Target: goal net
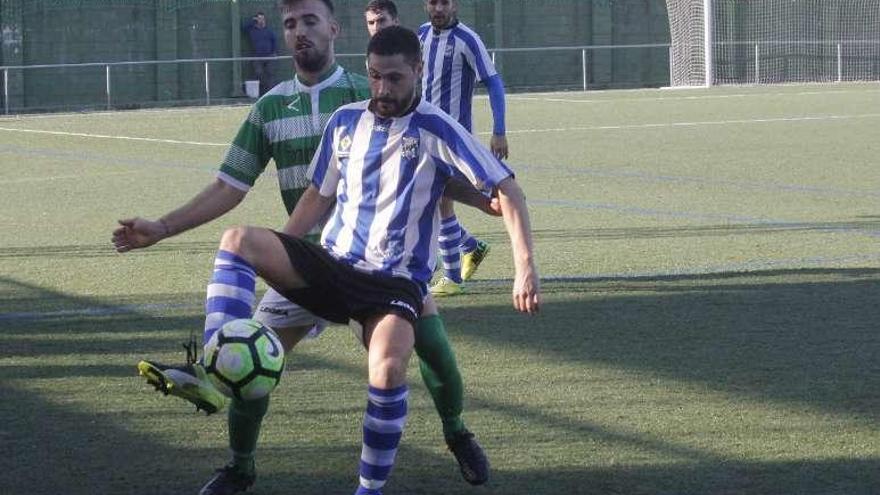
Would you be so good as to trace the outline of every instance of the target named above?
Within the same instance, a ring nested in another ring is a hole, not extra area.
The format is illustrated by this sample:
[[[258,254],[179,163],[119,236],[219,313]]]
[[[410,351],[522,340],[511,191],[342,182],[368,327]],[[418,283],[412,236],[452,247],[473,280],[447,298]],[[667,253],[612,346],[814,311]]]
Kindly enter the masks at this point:
[[[672,86],[699,86],[717,84],[740,84],[880,80],[880,0],[667,0],[671,39],[670,60],[670,77]]]

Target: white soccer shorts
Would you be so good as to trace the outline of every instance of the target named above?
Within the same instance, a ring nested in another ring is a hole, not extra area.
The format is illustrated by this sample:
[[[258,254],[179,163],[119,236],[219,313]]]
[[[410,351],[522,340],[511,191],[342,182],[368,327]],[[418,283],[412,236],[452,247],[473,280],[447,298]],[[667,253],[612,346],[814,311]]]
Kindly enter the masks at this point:
[[[254,319],[274,329],[298,326],[313,326],[308,335],[309,338],[316,338],[327,326],[328,322],[314,315],[305,309],[288,300],[274,289],[269,288],[260,301],[254,314]]]

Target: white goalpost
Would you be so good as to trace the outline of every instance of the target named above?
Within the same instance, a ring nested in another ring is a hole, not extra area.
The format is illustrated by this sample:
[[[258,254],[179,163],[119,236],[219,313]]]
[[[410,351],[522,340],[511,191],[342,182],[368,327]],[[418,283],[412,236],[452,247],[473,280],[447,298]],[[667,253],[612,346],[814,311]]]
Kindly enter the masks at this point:
[[[705,86],[714,84],[714,70],[712,60],[712,0],[666,0],[669,21],[671,42],[669,55],[670,67],[670,82],[672,87]]]
[[[666,0],[671,36],[670,59],[670,83],[675,87],[727,84],[761,84],[880,80],[880,0]]]

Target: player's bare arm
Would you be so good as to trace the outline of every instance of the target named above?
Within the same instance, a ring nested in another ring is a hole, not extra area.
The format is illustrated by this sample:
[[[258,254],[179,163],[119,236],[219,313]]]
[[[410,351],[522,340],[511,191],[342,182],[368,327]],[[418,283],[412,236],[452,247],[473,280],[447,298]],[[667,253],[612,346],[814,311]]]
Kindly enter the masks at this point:
[[[283,229],[283,233],[296,237],[301,237],[305,235],[323,219],[326,213],[335,201],[335,197],[328,197],[322,196],[314,185],[310,185],[303,194]]]
[[[236,188],[219,179],[215,180],[185,204],[156,220],[152,220],[136,217],[119,220],[119,227],[113,231],[111,240],[117,252],[123,253],[135,249],[146,248],[160,241],[209,222],[223,215],[237,206],[245,196],[247,192]]]
[[[533,314],[539,311],[541,302],[538,273],[534,261],[530,222],[524,194],[513,177],[501,181],[498,186],[499,197],[504,223],[511,241],[515,271],[513,291],[513,302],[516,309],[522,312]]]
[[[496,198],[487,197],[468,182],[457,177],[452,177],[447,181],[443,195],[455,201],[478,209],[491,216],[501,216],[500,205]]]

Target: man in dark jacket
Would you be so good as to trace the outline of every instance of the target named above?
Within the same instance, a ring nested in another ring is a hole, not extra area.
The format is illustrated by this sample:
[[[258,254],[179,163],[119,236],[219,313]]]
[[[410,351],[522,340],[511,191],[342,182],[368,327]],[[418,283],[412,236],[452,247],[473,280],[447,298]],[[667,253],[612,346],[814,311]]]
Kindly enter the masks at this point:
[[[259,11],[256,15],[242,23],[242,31],[248,35],[252,50],[252,56],[257,57],[272,57],[277,55],[277,42],[275,33],[267,26],[265,14]],[[259,94],[262,95],[273,87],[272,60],[253,60],[251,63],[254,77],[260,81],[260,89]]]

